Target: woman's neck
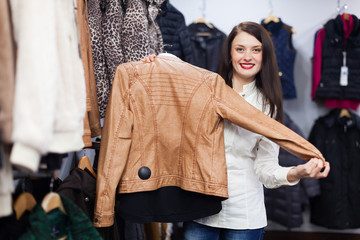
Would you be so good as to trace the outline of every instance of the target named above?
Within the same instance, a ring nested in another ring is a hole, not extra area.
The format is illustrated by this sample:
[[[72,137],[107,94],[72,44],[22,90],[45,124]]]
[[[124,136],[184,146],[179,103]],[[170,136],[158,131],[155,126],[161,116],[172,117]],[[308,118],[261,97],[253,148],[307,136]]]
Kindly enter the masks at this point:
[[[233,89],[237,92],[243,92],[243,86],[248,84],[254,81],[256,79],[252,78],[254,79],[246,79],[233,77],[232,81],[233,85]]]

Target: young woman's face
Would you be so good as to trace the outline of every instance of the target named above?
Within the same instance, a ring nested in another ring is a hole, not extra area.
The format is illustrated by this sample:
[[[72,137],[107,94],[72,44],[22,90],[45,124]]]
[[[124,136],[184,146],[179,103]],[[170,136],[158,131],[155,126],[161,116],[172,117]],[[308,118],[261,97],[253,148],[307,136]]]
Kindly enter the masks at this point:
[[[262,65],[262,43],[253,36],[246,32],[242,31],[237,34],[237,35],[232,42],[231,49],[231,56],[232,64],[234,69],[233,78],[238,79],[245,80],[246,82],[250,82],[254,80],[256,75],[260,70]]]

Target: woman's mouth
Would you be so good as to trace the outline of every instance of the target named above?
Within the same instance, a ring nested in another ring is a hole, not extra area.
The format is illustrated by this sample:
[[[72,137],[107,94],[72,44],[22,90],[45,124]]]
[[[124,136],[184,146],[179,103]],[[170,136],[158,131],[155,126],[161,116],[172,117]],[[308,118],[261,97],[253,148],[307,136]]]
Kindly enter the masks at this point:
[[[250,69],[254,67],[255,65],[256,64],[248,63],[240,63],[240,66],[244,69]]]

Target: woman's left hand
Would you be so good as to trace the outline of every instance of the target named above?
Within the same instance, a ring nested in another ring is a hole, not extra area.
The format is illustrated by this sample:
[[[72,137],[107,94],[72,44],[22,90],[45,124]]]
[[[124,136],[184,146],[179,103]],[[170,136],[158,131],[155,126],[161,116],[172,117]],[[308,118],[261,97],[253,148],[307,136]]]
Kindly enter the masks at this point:
[[[155,59],[156,55],[152,54],[153,55],[150,55],[141,59],[142,62],[147,63],[153,62]]]
[[[330,167],[329,162],[325,162],[325,168],[321,159],[315,158],[313,158],[304,164],[299,165],[292,168],[288,173],[287,178],[289,182],[294,182],[299,180],[303,178],[316,178],[314,179],[324,178],[328,176],[330,169]]]

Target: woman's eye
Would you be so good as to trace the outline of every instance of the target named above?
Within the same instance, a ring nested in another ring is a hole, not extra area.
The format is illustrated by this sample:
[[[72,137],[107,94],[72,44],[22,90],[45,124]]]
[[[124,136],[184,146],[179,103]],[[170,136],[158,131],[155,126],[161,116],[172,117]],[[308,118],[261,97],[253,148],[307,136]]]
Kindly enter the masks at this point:
[[[245,50],[242,48],[237,48],[236,51],[240,51],[241,52]]]
[[[259,48],[252,50],[257,53],[260,53],[262,50]]]

